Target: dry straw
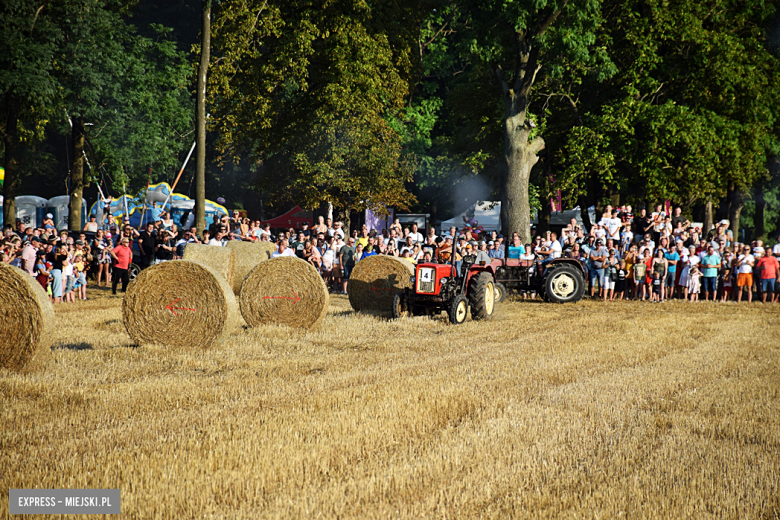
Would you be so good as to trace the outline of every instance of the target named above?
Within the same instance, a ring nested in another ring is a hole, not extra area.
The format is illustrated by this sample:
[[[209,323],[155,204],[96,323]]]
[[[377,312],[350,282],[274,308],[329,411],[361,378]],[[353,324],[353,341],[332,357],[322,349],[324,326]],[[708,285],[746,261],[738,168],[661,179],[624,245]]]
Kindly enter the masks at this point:
[[[413,287],[410,279],[414,274],[414,267],[409,261],[390,256],[378,255],[363,259],[356,263],[349,280],[348,287],[348,294],[350,303],[354,310],[359,312],[382,313],[389,313],[394,295],[404,289]]]
[[[226,280],[229,286],[233,287],[235,271],[235,255],[233,251],[224,247],[203,245],[190,243],[186,245],[184,252],[183,259],[197,263],[209,267]]]
[[[329,302],[329,295],[326,285],[317,271],[311,264],[296,257],[278,257],[268,261],[258,264],[246,277],[242,285],[239,299],[241,311],[245,321],[251,326],[270,323],[287,325],[293,327],[313,329],[319,328],[325,318]]]
[[[275,250],[275,246],[273,242],[262,241],[252,242],[234,240],[228,242],[228,248],[235,252],[235,266],[234,281],[232,285],[235,294],[239,295],[244,278],[249,274],[252,269],[260,263],[270,259],[272,254]]]
[[[238,323],[238,306],[231,288],[225,279],[208,266],[185,260],[159,263],[141,272],[129,287],[123,301],[122,312],[124,323],[128,333],[136,344],[159,344],[171,347],[206,347],[223,339]]]
[[[0,263],[0,367],[16,371],[32,367],[45,358],[50,346],[55,319],[52,305],[46,293],[38,282],[26,272],[16,267]]]

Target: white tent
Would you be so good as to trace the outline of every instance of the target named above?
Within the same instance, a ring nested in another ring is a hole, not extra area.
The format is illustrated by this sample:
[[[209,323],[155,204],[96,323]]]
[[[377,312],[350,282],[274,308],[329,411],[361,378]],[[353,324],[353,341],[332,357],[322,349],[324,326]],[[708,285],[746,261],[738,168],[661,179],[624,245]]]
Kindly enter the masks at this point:
[[[471,225],[471,221],[476,221],[474,227],[482,227],[485,231],[489,232],[494,230],[499,232],[500,226],[500,215],[501,203],[498,201],[477,201],[474,205],[464,212],[446,221],[443,221],[440,226],[442,233],[446,233],[453,226],[460,230],[467,225]]]

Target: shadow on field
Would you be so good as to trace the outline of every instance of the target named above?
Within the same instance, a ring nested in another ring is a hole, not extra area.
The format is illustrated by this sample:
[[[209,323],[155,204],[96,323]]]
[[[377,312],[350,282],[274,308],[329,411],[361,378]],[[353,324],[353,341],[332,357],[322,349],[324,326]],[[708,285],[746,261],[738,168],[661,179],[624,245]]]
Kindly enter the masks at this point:
[[[51,350],[55,350],[64,349],[77,351],[88,350],[94,350],[91,344],[83,342],[78,343],[73,343],[61,344],[53,346]]]

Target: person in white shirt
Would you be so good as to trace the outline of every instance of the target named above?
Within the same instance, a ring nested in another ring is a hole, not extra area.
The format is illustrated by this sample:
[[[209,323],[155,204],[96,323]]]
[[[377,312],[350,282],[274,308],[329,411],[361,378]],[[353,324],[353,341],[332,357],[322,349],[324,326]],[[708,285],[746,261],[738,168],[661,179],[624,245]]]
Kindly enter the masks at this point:
[[[592,227],[591,232],[597,240],[605,240],[606,238],[607,232],[603,226],[599,222]]]
[[[271,256],[273,258],[282,256],[286,256],[295,257],[295,253],[292,249],[288,247],[288,242],[285,238],[279,242],[277,251],[273,252]]]
[[[620,239],[620,230],[623,225],[622,221],[618,218],[613,217],[611,212],[605,212],[601,219],[600,224],[607,232],[607,238],[614,239],[615,243],[619,243]]]
[[[745,288],[746,286],[748,294],[748,302],[752,302],[753,268],[755,265],[755,257],[751,254],[749,245],[745,245],[742,251],[737,258],[735,264],[737,271],[737,301],[741,303],[744,286]]]
[[[422,243],[424,239],[423,235],[418,231],[418,227],[416,223],[413,223],[412,226],[411,231],[408,236],[411,236],[414,242],[417,243]]]
[[[217,246],[222,247],[223,245],[223,234],[221,231],[217,231],[216,235],[209,240],[207,244],[207,245],[212,246]]]
[[[338,221],[333,224],[335,225],[334,226],[333,235],[338,236],[342,241],[345,237],[345,233],[343,229],[343,225],[342,222]]]
[[[268,236],[269,241],[272,236],[270,229],[270,224],[266,224],[260,232],[260,237],[262,240],[264,236]]]
[[[663,210],[662,204],[657,204],[654,211],[651,215],[653,222],[653,229],[656,234],[660,234],[662,230],[665,226],[665,220],[666,214]]]

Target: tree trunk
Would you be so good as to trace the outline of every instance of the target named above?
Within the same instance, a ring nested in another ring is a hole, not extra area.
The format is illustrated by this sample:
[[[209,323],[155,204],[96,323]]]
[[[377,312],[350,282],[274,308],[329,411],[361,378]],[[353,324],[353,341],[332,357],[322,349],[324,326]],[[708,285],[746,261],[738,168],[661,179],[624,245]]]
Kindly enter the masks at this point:
[[[740,241],[739,236],[739,228],[741,211],[743,208],[747,193],[743,190],[734,190],[734,192],[729,205],[729,210],[728,217],[730,224],[730,228],[734,236],[734,241]]]
[[[541,209],[538,215],[538,222],[535,235],[544,237],[546,232],[550,230],[550,224],[552,208],[549,198],[544,197],[546,198],[543,200]]]
[[[200,234],[206,228],[205,216],[205,172],[206,150],[206,82],[210,56],[210,30],[211,0],[203,0],[201,47],[201,52],[197,85],[197,134],[196,159],[195,206],[195,224]]]
[[[531,241],[530,228],[531,212],[528,188],[531,171],[539,159],[538,154],[546,145],[541,137],[530,138],[534,123],[526,120],[530,95],[538,68],[539,49],[534,38],[540,37],[562,11],[555,11],[534,31],[525,32],[519,31],[515,33],[516,52],[514,77],[511,86],[504,80],[503,71],[499,65],[495,65],[493,72],[499,84],[504,104],[504,180],[500,190],[502,206],[501,211],[502,228],[504,236],[510,236],[514,232],[518,232],[524,244]]]
[[[755,208],[754,223],[754,239],[765,239],[765,215],[766,201],[764,195],[764,189],[762,185],[757,185],[754,191]]]
[[[616,188],[610,187],[609,193],[610,203],[613,208],[620,208],[620,202],[621,198],[620,193]]]
[[[18,128],[19,106],[18,101],[11,93],[6,93],[6,124],[4,136],[4,164],[5,174],[3,192],[4,202],[3,206],[4,218],[4,223],[14,225],[16,216],[15,209],[15,201],[16,193],[19,183],[19,141]]]
[[[704,220],[702,232],[702,238],[706,238],[713,226],[713,217],[712,196],[708,195],[705,205]]]
[[[593,224],[590,220],[590,216],[588,211],[588,207],[587,198],[583,195],[579,195],[577,202],[580,208],[580,214],[582,221],[584,229],[589,230]]]
[[[81,220],[83,197],[84,150],[85,130],[85,124],[83,116],[79,116],[72,121],[72,161],[70,175],[70,190],[71,194],[69,204],[68,228],[71,230],[82,230],[82,225]]]

